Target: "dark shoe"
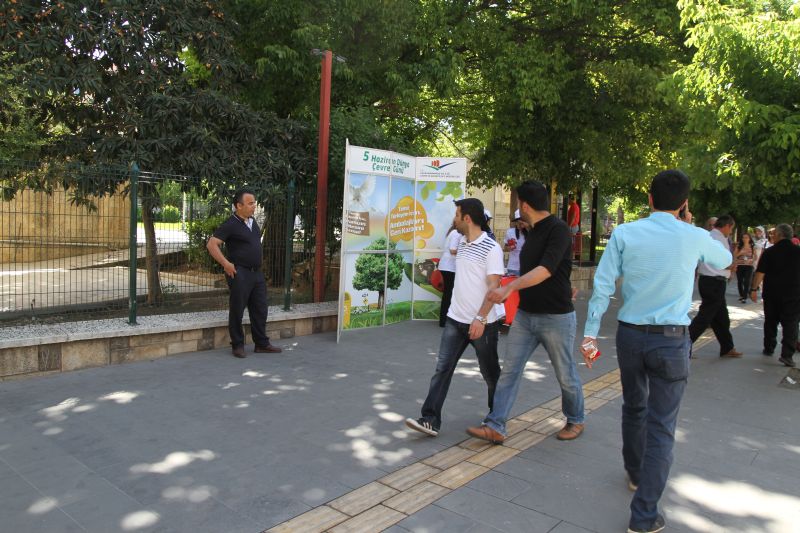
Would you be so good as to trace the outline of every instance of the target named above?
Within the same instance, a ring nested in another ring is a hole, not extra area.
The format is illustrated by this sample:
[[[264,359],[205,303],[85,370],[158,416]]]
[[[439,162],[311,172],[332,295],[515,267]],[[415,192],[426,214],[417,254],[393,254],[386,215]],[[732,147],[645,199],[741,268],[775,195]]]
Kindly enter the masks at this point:
[[[792,359],[782,356],[778,360],[785,365],[785,366],[794,368],[796,366],[795,362]]]
[[[269,345],[261,347],[257,346],[254,349],[254,353],[281,353],[282,349],[273,345],[269,344]]]
[[[414,430],[434,437],[438,435],[438,428],[434,427],[431,421],[424,418],[420,418],[416,420],[411,418],[407,418],[405,422],[406,426]]]
[[[626,483],[628,488],[631,492],[635,492],[638,488],[638,483],[634,483],[631,478],[628,472],[626,470],[625,477]]]
[[[656,518],[654,522],[648,527],[644,528],[637,528],[629,527],[627,531],[630,533],[657,533],[665,529],[666,522],[664,518],[660,513]]]
[[[236,346],[238,347],[233,347],[232,351],[232,355],[238,358],[245,358],[246,356],[245,351],[243,346]]]
[[[739,358],[743,355],[742,352],[737,351],[734,347],[734,349],[732,349],[726,353],[720,355],[720,357]]]
[[[467,428],[466,433],[472,437],[482,440],[490,442],[493,444],[503,444],[505,437],[493,429],[485,425],[476,427],[471,427]]]
[[[584,424],[579,424],[567,423],[558,433],[555,437],[559,440],[566,441],[573,440],[579,437],[582,433],[584,429]]]
[[[762,354],[765,356],[770,356],[770,357],[774,355],[774,351],[768,350],[767,351],[766,349],[762,351]]]

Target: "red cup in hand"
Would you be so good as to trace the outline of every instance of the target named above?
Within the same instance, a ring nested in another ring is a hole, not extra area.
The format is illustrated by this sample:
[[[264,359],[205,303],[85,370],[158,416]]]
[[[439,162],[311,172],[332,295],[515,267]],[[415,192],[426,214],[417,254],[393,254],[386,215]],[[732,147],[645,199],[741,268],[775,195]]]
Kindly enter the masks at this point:
[[[512,239],[514,238],[507,240],[507,245],[509,249],[514,250],[516,249],[517,242],[516,239]]]

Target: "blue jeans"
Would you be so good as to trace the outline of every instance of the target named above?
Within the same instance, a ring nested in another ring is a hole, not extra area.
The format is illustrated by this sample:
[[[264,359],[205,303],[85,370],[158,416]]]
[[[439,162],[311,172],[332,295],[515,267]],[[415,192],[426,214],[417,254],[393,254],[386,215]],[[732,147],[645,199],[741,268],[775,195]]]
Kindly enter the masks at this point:
[[[538,346],[543,345],[549,356],[562,392],[562,410],[568,422],[579,424],[584,422],[584,400],[581,380],[578,374],[573,351],[576,328],[576,316],[574,311],[566,314],[533,314],[518,309],[508,336],[507,349],[503,362],[503,369],[495,392],[494,407],[484,420],[484,424],[506,436],[506,423],[515,400],[527,361]]]
[[[469,340],[469,330],[470,324],[463,324],[448,317],[442,334],[435,372],[431,380],[428,394],[422,408],[422,417],[428,419],[437,430],[441,427],[442,418],[441,413],[457,363],[469,344],[472,344],[475,349],[480,371],[487,385],[488,391],[488,403],[490,411],[500,369],[497,350],[499,323],[495,322],[486,325],[482,336],[474,340]]]
[[[689,373],[690,338],[686,327],[669,327],[662,333],[647,332],[620,325],[616,337],[618,361],[623,392],[622,422],[623,452],[624,466],[634,484],[639,485],[630,506],[631,511],[630,528],[648,528],[656,520],[658,502],[664,490],[673,459],[673,450],[677,416]]]

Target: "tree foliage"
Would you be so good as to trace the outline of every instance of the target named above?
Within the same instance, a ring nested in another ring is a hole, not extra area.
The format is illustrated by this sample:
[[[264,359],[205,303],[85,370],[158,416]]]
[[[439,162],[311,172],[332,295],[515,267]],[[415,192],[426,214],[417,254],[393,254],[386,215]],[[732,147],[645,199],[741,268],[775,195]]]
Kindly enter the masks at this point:
[[[694,50],[692,61],[676,72],[664,89],[684,108],[687,119],[687,135],[681,154],[686,167],[704,191],[697,196],[703,208],[709,213],[732,211],[748,222],[794,220],[800,216],[800,205],[796,202],[800,189],[800,28],[800,4],[788,1],[739,1],[722,3],[717,0],[684,0],[680,2],[682,24],[688,32],[688,43]]]

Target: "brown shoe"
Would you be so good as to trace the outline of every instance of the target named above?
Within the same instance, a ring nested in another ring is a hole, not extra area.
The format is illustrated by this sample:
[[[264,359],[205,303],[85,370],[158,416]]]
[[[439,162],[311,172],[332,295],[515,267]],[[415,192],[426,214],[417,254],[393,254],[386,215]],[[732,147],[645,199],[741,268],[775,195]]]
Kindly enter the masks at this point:
[[[558,432],[557,437],[558,440],[566,441],[573,440],[579,437],[582,433],[584,429],[584,424],[578,424],[568,423]]]
[[[467,428],[466,433],[472,437],[490,442],[494,444],[502,444],[505,439],[505,437],[498,432],[487,426],[483,425],[484,426],[472,427]]]
[[[743,354],[744,353],[738,351],[734,348],[735,349],[732,349],[728,352],[724,354],[721,354],[721,357],[740,358]]]
[[[232,354],[234,357],[241,358],[245,358],[246,356],[245,351],[243,346],[236,346],[238,347],[233,347]]]
[[[269,345],[261,347],[257,346],[254,349],[254,353],[281,353],[282,349],[273,345],[269,344]]]

